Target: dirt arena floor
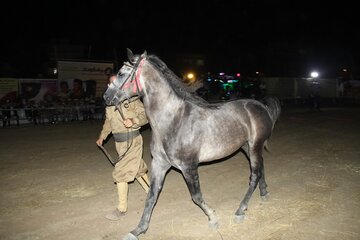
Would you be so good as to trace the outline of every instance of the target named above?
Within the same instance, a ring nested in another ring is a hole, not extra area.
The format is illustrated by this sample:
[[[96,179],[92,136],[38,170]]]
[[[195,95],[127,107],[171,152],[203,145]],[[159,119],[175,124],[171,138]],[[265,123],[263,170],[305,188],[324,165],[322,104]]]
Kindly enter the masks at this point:
[[[360,240],[360,109],[350,109],[328,108],[318,112],[311,112],[305,109],[285,109],[269,143],[270,151],[264,153],[266,177],[271,198],[265,202],[261,201],[258,188],[252,198],[244,221],[238,224],[233,221],[233,216],[247,188],[249,173],[248,162],[241,152],[226,160],[207,165],[200,166],[199,171],[203,195],[208,204],[216,210],[220,225],[217,230],[211,230],[208,226],[207,218],[200,208],[193,203],[181,174],[177,171],[171,170],[166,177],[164,186],[154,210],[148,231],[140,236],[140,240],[251,240],[336,240]],[[114,222],[105,219],[104,215],[116,207],[117,198],[116,189],[111,177],[112,167],[103,154],[96,146],[95,142],[102,125],[101,121],[36,126],[30,125],[0,129],[0,240],[105,240],[120,239],[137,225],[142,213],[146,196],[137,181],[129,185],[129,210],[123,220]],[[149,166],[151,162],[149,144],[151,129],[147,128],[143,132],[145,143],[144,157]],[[114,146],[111,139],[105,146],[114,154]]]

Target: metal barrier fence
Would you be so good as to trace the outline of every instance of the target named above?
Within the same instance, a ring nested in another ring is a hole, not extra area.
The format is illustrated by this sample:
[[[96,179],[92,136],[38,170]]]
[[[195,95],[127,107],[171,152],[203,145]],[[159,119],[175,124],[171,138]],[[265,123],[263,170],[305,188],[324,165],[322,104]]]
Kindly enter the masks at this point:
[[[85,106],[68,106],[46,107],[20,108],[0,108],[0,123],[2,127],[33,123],[34,124],[54,124],[64,122],[82,121],[91,120],[104,120],[104,113],[105,109],[104,106]]]

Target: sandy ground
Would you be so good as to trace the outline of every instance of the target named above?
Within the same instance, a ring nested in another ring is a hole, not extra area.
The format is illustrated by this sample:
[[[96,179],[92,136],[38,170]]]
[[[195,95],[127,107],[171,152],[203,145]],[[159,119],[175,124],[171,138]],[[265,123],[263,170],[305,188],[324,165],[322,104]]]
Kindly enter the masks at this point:
[[[360,238],[360,109],[324,109],[320,112],[310,112],[306,110],[294,110],[285,109],[271,139],[269,145],[271,152],[264,152],[266,174],[270,199],[265,202],[261,201],[258,188],[252,198],[244,221],[238,224],[233,221],[233,216],[247,188],[249,172],[248,163],[243,154],[239,153],[227,160],[200,166],[199,171],[203,195],[208,204],[216,210],[220,225],[219,230],[211,230],[208,226],[207,218],[200,208],[193,203],[182,176],[178,171],[172,170],[167,175],[163,190],[155,207],[148,231],[139,238],[144,240],[175,239],[237,240],[300,239],[332,240],[330,239],[356,240]],[[103,123],[99,121],[67,124],[36,126],[31,125],[0,129],[0,240],[33,240],[37,239],[66,240],[95,240],[120,239],[137,225],[142,213],[146,196],[137,181],[129,185],[129,212],[121,221],[113,222],[105,219],[104,215],[115,208],[117,200],[116,189],[111,176],[112,167],[94,143]],[[150,167],[151,158],[148,145],[151,129],[143,130],[145,145],[144,158]],[[113,143],[111,139],[105,146],[114,154]]]

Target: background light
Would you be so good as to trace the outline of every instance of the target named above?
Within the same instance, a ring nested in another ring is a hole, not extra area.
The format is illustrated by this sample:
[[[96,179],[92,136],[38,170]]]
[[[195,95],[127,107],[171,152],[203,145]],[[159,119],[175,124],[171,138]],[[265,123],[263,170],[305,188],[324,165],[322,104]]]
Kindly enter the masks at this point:
[[[194,74],[192,73],[188,73],[187,76],[188,79],[193,79],[194,78]]]
[[[317,78],[319,75],[319,73],[315,71],[311,72],[310,76],[313,78]]]

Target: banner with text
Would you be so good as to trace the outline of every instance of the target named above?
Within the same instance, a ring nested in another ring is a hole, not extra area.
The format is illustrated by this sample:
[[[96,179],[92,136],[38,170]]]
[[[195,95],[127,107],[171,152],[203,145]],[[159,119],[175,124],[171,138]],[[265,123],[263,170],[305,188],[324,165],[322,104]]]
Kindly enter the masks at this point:
[[[109,62],[87,62],[65,61],[58,61],[58,81],[67,81],[76,79],[83,82],[83,90],[85,91],[85,95],[89,97],[102,97],[107,87],[107,74],[112,73],[113,71],[113,63]],[[95,96],[91,96],[95,93]]]

